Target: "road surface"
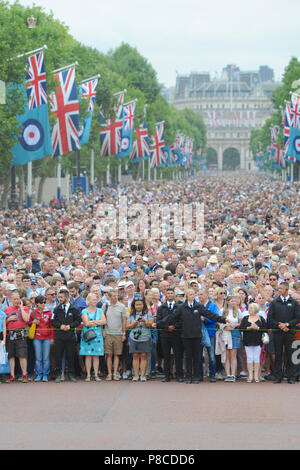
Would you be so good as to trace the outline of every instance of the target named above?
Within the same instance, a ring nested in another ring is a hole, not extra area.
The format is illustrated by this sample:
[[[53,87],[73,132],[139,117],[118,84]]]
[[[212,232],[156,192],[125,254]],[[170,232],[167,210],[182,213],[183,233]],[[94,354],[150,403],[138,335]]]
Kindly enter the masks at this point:
[[[243,381],[232,383],[219,382],[215,383],[203,382],[198,385],[172,382],[164,384],[157,379],[144,383],[134,383],[130,381],[90,383],[79,381],[75,384],[68,382],[58,384],[54,382],[34,384],[28,383],[0,384],[0,391],[2,399],[1,426],[1,449],[13,450],[18,449],[80,449],[157,450],[168,449],[172,450],[231,449],[299,449],[300,415],[300,383],[291,386],[285,382],[278,385],[269,382],[249,384]]]

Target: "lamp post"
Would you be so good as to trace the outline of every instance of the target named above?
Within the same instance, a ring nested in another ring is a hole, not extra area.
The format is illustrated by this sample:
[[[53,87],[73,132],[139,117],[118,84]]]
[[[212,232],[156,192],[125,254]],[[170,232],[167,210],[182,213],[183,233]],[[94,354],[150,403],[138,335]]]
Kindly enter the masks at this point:
[[[19,205],[19,202],[17,198],[16,191],[16,168],[17,167],[13,166],[11,168],[11,190],[10,207],[12,210],[17,209],[18,209]]]

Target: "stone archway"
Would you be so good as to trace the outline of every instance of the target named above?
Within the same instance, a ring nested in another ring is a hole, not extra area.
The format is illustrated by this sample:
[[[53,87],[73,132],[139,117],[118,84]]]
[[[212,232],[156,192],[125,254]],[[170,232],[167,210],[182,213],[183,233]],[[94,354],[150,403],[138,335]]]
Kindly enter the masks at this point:
[[[208,169],[217,169],[218,167],[218,153],[214,148],[210,147],[206,149],[206,164]]]
[[[223,151],[223,170],[236,170],[241,168],[241,157],[240,153],[236,148],[232,147],[229,147]]]

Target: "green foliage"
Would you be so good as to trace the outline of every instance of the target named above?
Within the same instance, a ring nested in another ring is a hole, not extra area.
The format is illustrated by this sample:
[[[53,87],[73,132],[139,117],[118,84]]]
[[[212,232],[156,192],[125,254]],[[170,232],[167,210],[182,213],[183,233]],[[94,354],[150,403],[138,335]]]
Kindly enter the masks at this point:
[[[148,104],[146,119],[149,127],[149,134],[153,135],[156,122],[165,120],[165,139],[167,144],[171,144],[179,130],[194,140],[194,149],[205,146],[206,134],[203,119],[191,110],[178,111],[166,101],[160,92],[161,88],[155,71],[149,62],[135,48],[123,43],[116,49],[104,54],[94,48],[85,46],[70,35],[68,27],[62,22],[54,18],[53,13],[46,13],[40,6],[24,7],[17,1],[13,4],[0,0],[0,80],[7,82],[24,83],[25,75],[24,69],[28,57],[16,58],[17,56],[46,45],[49,49],[45,51],[45,64],[47,76],[47,90],[49,94],[57,89],[52,71],[78,61],[76,69],[76,80],[78,84],[83,80],[100,73],[101,75],[99,82],[89,144],[83,146],[80,153],[82,169],[89,173],[91,149],[95,149],[95,177],[103,175],[108,161],[112,169],[116,169],[120,161],[114,157],[100,158],[100,123],[97,111],[101,105],[107,117],[113,117],[116,99],[113,94],[124,89],[128,90],[124,101],[128,102],[137,98],[135,128],[144,121],[144,105]],[[21,128],[16,118],[23,110],[24,100],[18,95],[8,95],[7,105],[0,105],[0,170],[2,175],[9,174],[11,163],[11,148],[17,143]],[[34,176],[55,176],[58,159],[47,157],[33,163]],[[76,171],[76,152],[72,152],[62,157],[62,167],[73,175]],[[32,15],[37,19],[37,26],[33,29],[28,28],[26,19]],[[83,100],[80,104],[81,117],[86,116],[86,104]],[[50,126],[56,120],[51,114],[49,105]],[[162,169],[163,175],[172,175],[168,169]],[[122,165],[129,164],[129,158],[123,158]]]
[[[296,57],[292,57],[289,63],[285,69],[284,75],[282,81],[282,85],[275,90],[272,94],[271,99],[275,109],[273,114],[264,124],[260,130],[253,130],[251,134],[250,145],[254,160],[258,151],[265,151],[268,145],[270,145],[270,127],[277,125],[282,130],[282,111],[285,107],[286,101],[291,101],[290,92],[295,90],[297,87],[299,90],[299,84],[295,83],[300,79],[300,63]],[[283,144],[283,133],[280,131],[277,143],[282,146]]]

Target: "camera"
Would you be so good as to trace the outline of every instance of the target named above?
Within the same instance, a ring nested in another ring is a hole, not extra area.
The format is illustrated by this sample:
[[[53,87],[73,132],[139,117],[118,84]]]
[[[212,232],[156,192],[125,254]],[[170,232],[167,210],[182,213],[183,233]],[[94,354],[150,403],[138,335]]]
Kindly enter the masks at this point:
[[[136,330],[133,332],[133,336],[136,341],[140,336],[141,336],[142,332],[141,330]]]

